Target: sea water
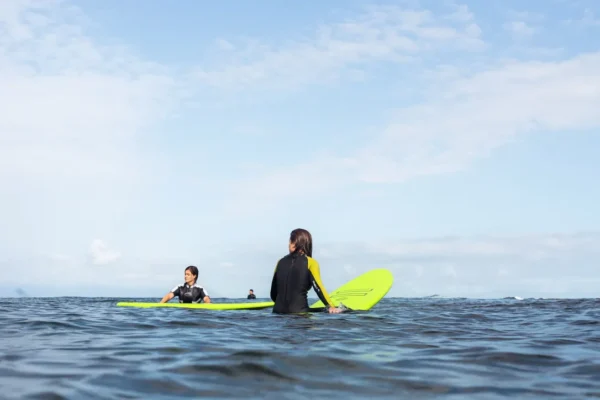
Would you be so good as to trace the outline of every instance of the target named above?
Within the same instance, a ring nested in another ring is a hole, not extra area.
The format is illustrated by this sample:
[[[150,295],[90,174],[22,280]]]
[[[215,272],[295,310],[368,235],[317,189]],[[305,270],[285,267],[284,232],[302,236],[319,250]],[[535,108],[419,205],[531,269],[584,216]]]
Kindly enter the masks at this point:
[[[385,298],[370,311],[346,314],[273,315],[271,310],[221,311],[178,309],[141,309],[116,307],[116,301],[158,301],[154,299],[68,298],[0,298],[0,399],[148,399],[202,398],[334,399],[363,398],[520,399],[600,397],[600,300],[509,299],[487,300],[428,298]],[[214,302],[235,301],[214,298]]]

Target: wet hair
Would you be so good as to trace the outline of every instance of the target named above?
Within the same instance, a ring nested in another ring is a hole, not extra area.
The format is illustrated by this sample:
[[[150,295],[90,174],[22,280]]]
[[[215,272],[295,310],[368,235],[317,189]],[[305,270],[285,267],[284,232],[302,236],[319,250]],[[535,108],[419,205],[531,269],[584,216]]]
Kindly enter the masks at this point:
[[[299,228],[292,231],[290,235],[290,242],[295,245],[294,254],[303,254],[309,257],[312,257],[312,237],[309,231]]]
[[[195,275],[194,283],[196,283],[198,278],[198,268],[195,266],[188,266],[185,270],[185,271],[189,271],[191,272],[194,277]]]

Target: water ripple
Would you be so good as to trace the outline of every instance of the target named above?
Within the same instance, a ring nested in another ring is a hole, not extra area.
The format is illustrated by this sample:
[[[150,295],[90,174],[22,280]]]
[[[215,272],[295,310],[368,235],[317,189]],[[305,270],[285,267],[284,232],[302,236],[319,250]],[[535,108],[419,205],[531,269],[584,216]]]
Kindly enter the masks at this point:
[[[41,299],[0,299],[0,385],[4,399],[79,399],[180,398],[185,397],[295,399],[316,398],[463,398],[467,396],[488,399],[512,397],[522,399],[600,397],[600,301],[595,299],[555,300],[510,298],[497,300],[434,299],[385,299],[369,312],[334,315],[319,313],[302,316],[273,315],[269,310],[219,312],[178,309],[128,309],[115,307],[116,299],[63,298]]]

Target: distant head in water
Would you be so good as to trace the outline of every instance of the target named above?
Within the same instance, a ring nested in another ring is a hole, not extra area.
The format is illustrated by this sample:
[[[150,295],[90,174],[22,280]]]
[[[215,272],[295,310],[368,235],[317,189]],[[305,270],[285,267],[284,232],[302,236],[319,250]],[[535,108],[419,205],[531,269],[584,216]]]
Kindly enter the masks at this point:
[[[185,270],[184,278],[186,283],[190,286],[191,286],[197,282],[198,274],[198,268],[195,266],[188,266]]]
[[[290,235],[289,246],[289,253],[302,254],[312,258],[312,237],[309,231],[299,228],[292,231]]]

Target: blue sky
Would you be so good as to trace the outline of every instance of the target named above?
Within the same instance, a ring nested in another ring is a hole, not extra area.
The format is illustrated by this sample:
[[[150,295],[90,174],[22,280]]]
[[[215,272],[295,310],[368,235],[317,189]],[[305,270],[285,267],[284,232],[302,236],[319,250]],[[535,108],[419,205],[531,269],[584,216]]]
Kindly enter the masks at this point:
[[[600,281],[596,260],[600,252],[600,190],[595,183],[600,169],[600,7],[593,1],[476,2],[428,1],[379,2],[343,1],[292,3],[265,1],[259,3],[179,1],[176,5],[157,2],[6,0],[0,6],[0,283],[0,296],[13,296],[19,287],[30,295],[161,296],[182,279],[185,265],[198,265],[201,282],[213,296],[242,297],[250,287],[266,298],[275,262],[286,253],[289,232],[298,226],[311,230],[326,286],[331,290],[360,273],[379,266],[391,269],[396,279],[389,296],[534,297],[596,297]]]

